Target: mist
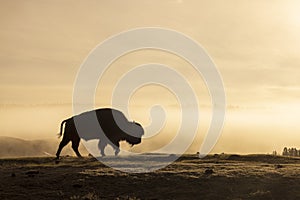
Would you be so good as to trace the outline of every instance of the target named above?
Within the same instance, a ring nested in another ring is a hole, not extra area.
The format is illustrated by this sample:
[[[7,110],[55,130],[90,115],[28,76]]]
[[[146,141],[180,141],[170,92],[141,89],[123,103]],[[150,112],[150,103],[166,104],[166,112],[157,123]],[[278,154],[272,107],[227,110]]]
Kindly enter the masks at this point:
[[[169,1],[159,2],[132,1],[130,5],[124,2],[109,1],[89,2],[79,1],[71,5],[67,2],[54,1],[42,2],[34,1],[2,1],[1,11],[0,54],[0,135],[31,140],[56,138],[61,121],[74,115],[72,107],[73,86],[81,64],[92,49],[109,37],[132,28],[154,26],[172,29],[187,35],[203,46],[216,65],[223,79],[227,104],[224,128],[220,137],[212,152],[230,152],[245,153],[281,151],[284,146],[300,147],[298,138],[300,110],[299,99],[300,95],[299,74],[299,23],[299,2],[291,0],[285,1],[228,1],[224,2],[214,1],[207,2],[195,1]],[[158,63],[170,66],[188,80],[199,100],[200,116],[199,128],[195,139],[187,151],[193,153],[198,151],[205,137],[211,116],[211,108],[210,95],[202,78],[189,63],[180,57],[167,52],[147,50],[130,53],[120,57],[112,63],[99,82],[95,97],[95,108],[115,106],[118,110],[118,105],[112,105],[111,99],[114,88],[122,75],[139,65],[149,63]],[[138,121],[146,127],[151,123],[150,107],[159,104],[166,108],[166,125],[152,138],[143,140],[143,145],[135,146],[132,151],[143,152],[155,150],[167,143],[176,135],[180,118],[179,105],[175,97],[167,91],[153,86],[140,88],[128,101],[129,119]],[[165,74],[154,73],[150,75],[166,78]],[[125,102],[121,98],[116,104]],[[121,86],[126,92],[126,84]],[[160,128],[152,127],[153,131]]]

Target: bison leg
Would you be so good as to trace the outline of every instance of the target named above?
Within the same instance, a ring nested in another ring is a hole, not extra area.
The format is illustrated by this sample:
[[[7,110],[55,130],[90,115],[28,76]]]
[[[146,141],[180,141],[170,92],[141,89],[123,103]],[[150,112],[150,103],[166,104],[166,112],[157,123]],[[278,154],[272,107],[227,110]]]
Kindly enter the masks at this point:
[[[73,140],[72,143],[72,148],[76,154],[78,158],[79,157],[82,157],[78,149],[80,141],[80,139],[78,140]]]
[[[115,142],[117,143],[114,143],[113,147],[115,151],[115,156],[117,156],[119,154],[120,150],[119,146],[119,142]]]
[[[60,142],[59,147],[56,154],[56,158],[59,159],[60,154],[62,150],[64,147],[65,146],[70,142],[70,140],[63,138],[64,139]]]
[[[100,140],[98,144],[98,147],[101,152],[101,154],[104,158],[105,154],[104,150],[107,144],[107,143]]]

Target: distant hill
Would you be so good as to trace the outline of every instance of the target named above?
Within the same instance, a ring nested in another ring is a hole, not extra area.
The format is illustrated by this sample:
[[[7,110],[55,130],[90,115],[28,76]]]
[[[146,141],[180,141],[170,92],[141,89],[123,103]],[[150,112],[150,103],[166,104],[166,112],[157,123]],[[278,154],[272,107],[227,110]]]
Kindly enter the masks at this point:
[[[12,137],[0,136],[0,158],[9,157],[16,157],[49,156],[55,156],[56,151],[61,140],[60,139],[30,140],[26,140]],[[62,152],[62,155],[74,155],[73,151],[72,151],[70,143],[70,144],[65,147]],[[80,147],[80,151],[83,155],[87,154],[87,152],[81,143]]]

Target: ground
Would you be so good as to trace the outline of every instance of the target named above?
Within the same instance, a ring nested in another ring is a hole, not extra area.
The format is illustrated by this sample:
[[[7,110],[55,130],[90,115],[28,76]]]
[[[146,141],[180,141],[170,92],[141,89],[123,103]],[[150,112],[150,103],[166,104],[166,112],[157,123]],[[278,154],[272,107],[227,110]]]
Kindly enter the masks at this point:
[[[0,159],[0,200],[9,199],[9,200],[18,199],[98,199],[300,199],[300,159],[268,155],[232,155],[220,154],[218,155],[210,155],[203,159],[198,158],[196,155],[184,155],[172,164],[155,172],[134,174],[122,172],[108,167],[95,159],[90,157],[85,157],[81,159],[74,157],[62,157],[59,162],[55,162],[52,157],[28,158]]]

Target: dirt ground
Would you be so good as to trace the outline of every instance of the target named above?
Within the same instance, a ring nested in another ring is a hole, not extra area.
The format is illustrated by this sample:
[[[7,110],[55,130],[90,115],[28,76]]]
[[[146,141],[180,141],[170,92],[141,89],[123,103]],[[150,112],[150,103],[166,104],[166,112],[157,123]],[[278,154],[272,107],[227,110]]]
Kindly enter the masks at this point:
[[[174,163],[157,171],[150,173],[141,173],[135,174],[118,171],[108,167],[93,158],[87,157],[80,159],[73,157],[63,157],[57,164],[51,157],[37,158],[0,159],[0,199],[42,199],[119,199],[300,199],[300,159],[277,156],[265,155],[249,155],[245,156],[237,155],[212,155],[200,160],[196,155],[186,155],[181,157]]]

